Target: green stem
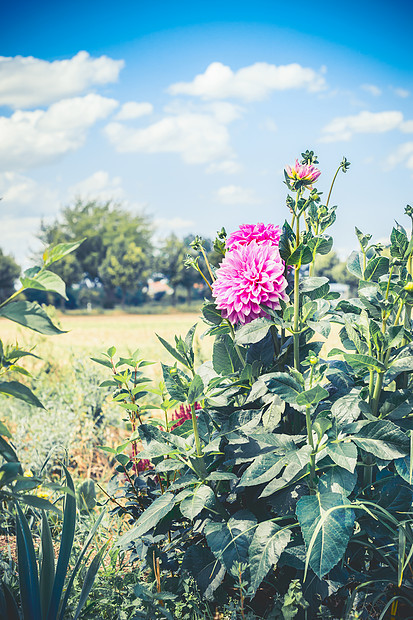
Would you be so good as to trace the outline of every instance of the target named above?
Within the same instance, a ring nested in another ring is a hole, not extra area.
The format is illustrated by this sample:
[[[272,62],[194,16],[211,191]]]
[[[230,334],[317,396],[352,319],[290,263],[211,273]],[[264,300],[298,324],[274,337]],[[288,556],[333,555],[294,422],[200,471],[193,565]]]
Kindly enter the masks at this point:
[[[307,432],[308,442],[312,449],[310,456],[310,461],[309,486],[310,494],[313,495],[315,494],[315,479],[316,481],[315,472],[315,450],[312,431],[310,407],[306,405],[306,426]]]
[[[384,374],[383,372],[379,372],[381,373],[377,373],[377,377],[375,386],[373,396],[371,403],[371,407],[373,415],[376,416],[377,414],[379,402],[380,397],[383,384]]]
[[[244,358],[241,353],[239,346],[235,343],[235,331],[233,326],[227,318],[227,322],[230,328],[235,350],[241,362],[243,368],[245,368],[246,364],[246,362]]]
[[[195,441],[197,456],[199,458],[203,458],[203,453],[201,447],[199,435],[196,414],[195,407],[194,403],[190,405],[191,409],[191,413],[193,429],[194,433]]]
[[[272,337],[274,345],[274,353],[276,358],[279,354],[280,350],[278,339],[278,333],[276,327],[273,325],[271,325],[270,330]]]
[[[201,245],[201,252],[203,256],[209,273],[211,278],[211,281],[214,282],[215,280],[215,278],[212,272],[207,256],[203,247]]]
[[[339,172],[342,167],[342,164],[340,164],[334,176],[332,181],[327,199],[326,206],[328,207],[332,191],[335,181]]]
[[[300,369],[299,338],[300,335],[299,330],[299,277],[300,264],[296,264],[294,272],[294,305],[293,336],[294,360],[294,367],[298,372]],[[296,224],[296,240],[295,249],[299,247],[300,238],[299,217],[297,217]],[[300,192],[297,193],[296,206],[298,203]]]

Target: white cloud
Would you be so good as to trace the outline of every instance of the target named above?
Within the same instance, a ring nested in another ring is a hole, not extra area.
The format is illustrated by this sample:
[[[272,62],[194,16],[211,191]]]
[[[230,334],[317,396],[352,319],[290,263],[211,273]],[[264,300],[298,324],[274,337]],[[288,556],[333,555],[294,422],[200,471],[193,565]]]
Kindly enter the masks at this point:
[[[218,99],[235,98],[247,101],[258,101],[264,99],[273,91],[280,91],[303,88],[311,92],[319,91],[325,88],[325,78],[319,73],[310,68],[306,68],[296,63],[278,66],[262,62],[245,67],[233,72],[230,67],[218,62],[214,62],[208,66],[205,72],[196,76],[192,82],[180,82],[173,84],[169,87],[168,92],[173,95],[182,94],[196,96],[206,99]]]
[[[98,171],[85,179],[72,186],[68,190],[70,196],[79,196],[85,199],[94,199],[104,201],[112,200],[119,201],[125,199],[125,193],[122,184],[122,179],[119,177],[110,178],[109,173],[105,171]]]
[[[206,170],[207,174],[219,173],[230,174],[236,174],[240,172],[243,168],[241,164],[235,160],[227,159],[229,160],[224,160],[220,162],[214,162],[209,165]]]
[[[131,101],[124,103],[116,116],[116,120],[130,120],[138,118],[143,116],[153,114],[153,104],[146,102],[137,102]]]
[[[224,123],[218,121],[215,117],[205,114],[193,113],[166,117],[142,129],[134,129],[115,122],[109,123],[105,128],[105,133],[118,152],[171,153],[178,153],[186,163],[193,164],[208,163],[217,159],[228,158],[233,154],[229,144],[229,132]]]
[[[179,217],[167,218],[159,217],[154,219],[154,225],[157,230],[163,234],[167,234],[172,232],[187,231],[196,224],[193,220],[186,219]]]
[[[399,165],[403,165],[407,168],[413,170],[413,142],[411,141],[400,145],[387,159],[387,163],[390,168],[393,168]]]
[[[361,111],[358,115],[343,117],[338,117],[334,119],[322,129],[324,136],[319,140],[322,142],[349,141],[355,133],[383,133],[400,127],[403,120],[403,114],[399,111],[387,111],[375,113],[367,111]]]
[[[404,133],[413,133],[413,120],[409,120],[401,123],[400,128],[400,130]]]
[[[9,217],[11,213],[16,217],[26,218],[31,215],[36,214],[38,217],[55,212],[58,206],[58,193],[47,186],[41,184],[28,177],[12,171],[0,173],[0,195],[3,199],[0,203],[0,217],[6,213]]]
[[[0,105],[6,105],[16,108],[28,108],[48,104],[58,100],[82,93],[93,87],[117,81],[120,71],[124,65],[124,60],[114,60],[106,56],[92,59],[87,52],[81,51],[70,59],[50,62],[32,57],[0,57]]]
[[[83,97],[64,99],[52,105],[48,110],[22,111],[15,111],[11,117],[0,117],[0,168],[7,169],[13,168],[20,169],[38,166],[54,161],[66,153],[77,149],[84,143],[87,129],[99,120],[107,117],[118,105],[117,101],[93,93]]]
[[[370,84],[363,84],[361,87],[363,90],[374,96],[379,96],[382,94],[382,90],[378,87],[376,85]]]
[[[406,89],[402,88],[393,88],[394,93],[398,96],[402,98],[406,98],[409,97],[410,93],[411,92]]]
[[[250,205],[259,203],[259,201],[255,194],[254,190],[248,188],[244,188],[240,186],[230,185],[219,188],[217,192],[217,197],[219,201],[223,204],[228,205]]]

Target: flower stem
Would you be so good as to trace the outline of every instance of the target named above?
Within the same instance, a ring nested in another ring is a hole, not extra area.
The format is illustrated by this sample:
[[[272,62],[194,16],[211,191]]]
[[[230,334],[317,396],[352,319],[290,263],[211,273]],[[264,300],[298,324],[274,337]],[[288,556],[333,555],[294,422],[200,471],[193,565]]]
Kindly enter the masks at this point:
[[[198,429],[197,422],[196,412],[195,408],[195,404],[190,404],[191,410],[191,415],[194,434],[196,447],[197,457],[202,458],[203,458],[203,453],[201,447]]]
[[[310,494],[313,495],[315,494],[315,456],[314,443],[313,439],[311,417],[310,406],[306,406],[306,427],[307,431],[308,443],[312,449],[310,456],[310,460],[309,467],[310,465],[309,480],[309,485]]]
[[[299,263],[295,265],[294,274],[294,305],[293,334],[294,362],[294,367],[298,372],[300,368],[299,341],[299,301],[299,280],[300,260]],[[300,241],[300,236],[299,217],[296,218],[296,238],[295,249],[298,248]],[[297,192],[296,207],[297,208],[300,192]]]
[[[332,181],[327,199],[326,206],[328,207],[332,191],[335,181],[339,172],[342,167],[342,163],[341,162],[339,166],[337,169]]]

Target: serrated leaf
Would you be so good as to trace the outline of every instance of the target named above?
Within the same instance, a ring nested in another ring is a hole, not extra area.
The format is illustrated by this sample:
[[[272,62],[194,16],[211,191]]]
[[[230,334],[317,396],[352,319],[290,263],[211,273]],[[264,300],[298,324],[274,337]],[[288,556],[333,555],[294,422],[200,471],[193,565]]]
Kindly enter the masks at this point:
[[[66,289],[66,285],[60,276],[48,270],[44,270],[39,272],[36,276],[32,278],[23,276],[21,279],[21,283],[24,288],[48,291],[57,293],[67,300]]]
[[[6,305],[0,308],[0,316],[7,318],[33,330],[46,335],[54,335],[63,333],[67,333],[55,326],[48,315],[37,302],[17,301]]]
[[[364,274],[364,279],[367,281],[376,281],[382,276],[388,273],[389,265],[389,258],[382,256],[378,256],[370,260],[367,265]]]
[[[192,520],[206,507],[213,505],[215,498],[213,490],[209,486],[202,484],[194,489],[192,493],[185,498],[180,504],[180,510],[183,516],[191,520]]]
[[[350,273],[360,279],[363,278],[363,255],[359,252],[353,251],[350,255],[347,261],[347,268]]]
[[[231,337],[228,335],[221,335],[216,338],[214,343],[212,360],[214,369],[217,374],[227,375],[228,374],[233,374],[239,367],[240,361],[234,348],[234,344]]]
[[[354,436],[348,437],[361,448],[379,458],[386,460],[391,460],[403,457],[409,452],[409,439],[405,433],[397,426],[388,420],[377,420],[362,425]]]
[[[271,568],[276,566],[281,554],[289,542],[291,537],[291,531],[287,529],[281,528],[271,521],[267,521],[259,524],[255,531],[254,535],[249,548],[249,559],[251,578],[251,583],[252,597],[254,596],[258,588],[268,573]]]
[[[205,526],[205,532],[207,543],[212,552],[217,559],[225,565],[226,569],[230,572],[235,562],[244,563],[248,563],[248,550],[253,536],[256,523],[256,518],[252,513],[246,510],[237,511],[227,522],[210,522]]]
[[[175,497],[171,492],[166,492],[155,500],[140,516],[133,527],[116,541],[116,546],[120,546],[125,547],[131,542],[139,538],[151,529],[155,527],[160,520],[168,514],[175,504]]]
[[[251,344],[256,343],[262,340],[267,334],[270,328],[273,324],[273,322],[265,318],[258,318],[242,326],[238,329],[235,336],[235,340],[236,344],[243,345]]]
[[[327,453],[333,461],[334,463],[352,473],[354,473],[357,462],[357,448],[355,444],[351,442],[339,441],[341,442],[331,442],[327,444],[326,449]]]
[[[187,400],[189,404],[193,404],[199,400],[203,394],[204,389],[204,385],[202,379],[199,375],[195,375],[189,387]]]
[[[296,403],[301,406],[315,406],[321,401],[326,399],[329,395],[328,391],[324,389],[321,385],[317,385],[312,388],[308,390],[304,391],[297,395],[296,399]]]
[[[48,247],[43,254],[43,260],[46,267],[53,263],[61,259],[65,256],[77,249],[85,240],[87,238],[83,238],[82,240],[70,243],[63,243]]]
[[[172,356],[179,362],[183,365],[187,367],[188,367],[188,360],[182,355],[164,339],[160,336],[156,334],[157,337],[161,343]]]
[[[297,503],[296,514],[300,525],[307,551],[307,562],[316,575],[321,579],[339,562],[345,551],[354,526],[355,515],[353,509],[344,507],[348,502],[341,494],[337,493],[326,492],[300,498]]]
[[[26,386],[17,381],[4,381],[0,383],[0,393],[6,394],[12,396],[29,404],[44,409],[44,406],[31,390]]]
[[[345,497],[348,497],[352,492],[357,482],[357,473],[355,472],[350,473],[348,470],[340,467],[333,467],[328,469],[326,473],[321,476],[318,483],[318,491],[321,493],[331,492],[332,493],[339,493]]]
[[[301,385],[287,373],[277,372],[272,374],[271,379],[267,383],[269,391],[278,395],[283,400],[291,404],[296,404],[298,395],[302,390]]]

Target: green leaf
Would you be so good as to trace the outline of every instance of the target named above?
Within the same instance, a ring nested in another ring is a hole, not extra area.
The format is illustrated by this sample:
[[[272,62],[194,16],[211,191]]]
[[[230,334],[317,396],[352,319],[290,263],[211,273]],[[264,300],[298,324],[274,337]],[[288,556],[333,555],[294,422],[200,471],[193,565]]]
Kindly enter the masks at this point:
[[[46,270],[38,272],[34,277],[21,277],[21,283],[24,288],[55,292],[62,296],[64,299],[68,299],[66,295],[66,286],[62,278],[53,272]]]
[[[262,340],[267,334],[270,328],[274,323],[266,318],[257,318],[249,323],[245,324],[238,329],[235,336],[235,340],[236,344],[240,345],[244,345],[256,343]]]
[[[157,337],[162,344],[171,355],[179,362],[183,365],[187,367],[188,367],[188,360],[182,355],[164,339],[160,336],[156,334]]]
[[[27,505],[29,505],[39,509],[46,510],[50,510],[60,515],[61,514],[61,510],[51,502],[44,498],[35,495],[27,494],[25,495],[19,495],[19,499]]]
[[[204,385],[202,379],[199,375],[195,375],[189,387],[187,400],[189,404],[193,404],[199,400],[203,394],[204,389]]]
[[[306,294],[313,291],[319,289],[329,282],[328,278],[324,277],[305,277],[301,279],[299,285],[299,289],[300,293]]]
[[[343,468],[352,473],[354,473],[357,462],[357,448],[354,443],[350,442],[338,441],[340,442],[331,442],[327,444],[326,449],[328,455],[339,467]]]
[[[307,551],[307,562],[316,575],[321,579],[339,562],[345,551],[354,526],[355,515],[353,509],[345,507],[348,503],[340,493],[325,492],[310,496],[301,497],[297,503],[296,514],[300,525]]]
[[[285,409],[285,403],[276,393],[270,405],[263,414],[262,419],[263,426],[266,432],[271,432],[277,427],[281,420],[282,414]]]
[[[318,483],[318,491],[321,493],[331,492],[332,493],[339,493],[346,497],[350,495],[354,489],[357,482],[357,473],[355,472],[350,473],[347,469],[343,469],[340,467],[333,467],[328,469],[326,473],[321,476]]]
[[[215,498],[213,490],[209,486],[202,484],[194,489],[192,493],[185,498],[180,504],[180,510],[183,516],[191,520],[192,520],[201,512],[203,508],[212,506],[214,502]]]
[[[352,422],[358,419],[361,413],[360,404],[363,402],[360,395],[360,390],[354,387],[351,391],[335,401],[331,408],[332,414],[337,421],[339,426]]]
[[[309,240],[308,244],[313,253],[313,255],[318,254],[324,255],[329,253],[331,251],[333,244],[333,238],[328,235],[320,235],[316,236]]]
[[[105,552],[108,544],[104,544],[95,556],[90,564],[85,577],[80,595],[79,600],[74,617],[74,620],[77,620],[84,606],[95,581],[96,575],[100,566]]]
[[[16,480],[19,475],[23,474],[20,462],[6,462],[1,465],[0,470],[0,489],[5,486]]]
[[[300,243],[300,244],[289,257],[286,263],[288,265],[296,265],[301,266],[310,263],[313,259],[313,255],[311,249],[306,245]]]
[[[285,467],[285,469],[280,477],[276,478],[269,482],[262,492],[260,498],[268,497],[280,489],[285,487],[293,481],[297,475],[303,475],[308,466],[311,449],[310,445],[304,445],[298,450],[296,446],[286,453],[282,463]]]
[[[267,383],[269,391],[278,395],[283,400],[290,404],[297,404],[297,396],[301,393],[302,389],[301,385],[287,373],[280,372],[272,373],[272,378]]]
[[[116,545],[124,547],[134,540],[138,539],[151,529],[155,527],[159,521],[171,511],[175,504],[175,497],[171,492],[166,492],[155,500],[140,516],[134,526],[117,540]]]
[[[350,273],[360,279],[364,278],[363,277],[363,255],[359,252],[353,251],[350,255],[347,262],[347,268]]]
[[[377,372],[384,372],[386,368],[383,363],[373,357],[369,355],[347,353],[343,352],[342,354],[345,360],[356,372],[360,372],[366,374],[370,370],[374,370]]]
[[[41,612],[40,591],[37,564],[33,541],[29,526],[27,520],[18,503],[16,503],[16,537],[18,557],[19,574],[20,594],[24,620],[41,620],[42,616]]]
[[[182,376],[179,372],[175,367],[169,367],[163,364],[161,364],[164,379],[166,388],[170,396],[175,400],[179,402],[186,402],[187,396],[182,380]]]
[[[248,553],[250,544],[253,536],[256,523],[256,518],[252,513],[246,510],[237,511],[227,522],[208,522],[205,528],[205,532],[207,543],[212,552],[217,559],[224,564],[228,572],[230,572],[235,562],[244,563],[248,563]]]
[[[368,263],[365,270],[364,277],[365,281],[376,281],[382,276],[388,273],[389,267],[389,258],[383,256],[379,256],[371,259]]]
[[[42,613],[42,617],[46,617],[50,602],[55,574],[55,557],[51,533],[46,513],[43,510],[42,514],[41,533],[41,553],[40,576],[40,593]]]
[[[387,371],[385,375],[385,383],[389,383],[393,381],[397,376],[403,372],[413,372],[413,356],[407,356],[405,357],[400,357],[391,362]]]
[[[87,238],[83,238],[82,240],[70,243],[62,243],[51,246],[45,249],[43,256],[44,265],[47,266],[61,259],[65,256],[77,249],[85,240]]]
[[[258,588],[272,567],[276,566],[281,554],[289,542],[291,537],[291,531],[288,529],[281,528],[271,521],[266,521],[259,524],[255,531],[254,535],[249,548],[249,561],[251,576],[251,583],[252,597],[254,596]]]
[[[26,386],[17,381],[11,381],[7,382],[3,381],[4,382],[0,382],[0,393],[6,394],[12,396],[29,404],[44,409],[43,405],[30,389]]]
[[[221,335],[216,338],[214,343],[212,360],[214,369],[217,374],[227,375],[228,374],[234,374],[239,367],[240,361],[236,353],[232,339],[229,335]]]
[[[379,458],[386,460],[397,459],[406,455],[409,451],[409,439],[405,433],[397,426],[388,420],[379,420],[368,422],[357,428],[357,432],[354,436],[350,437],[359,447]]]
[[[66,494],[61,541],[52,593],[50,603],[47,620],[55,620],[57,615],[69,564],[70,557],[73,545],[76,521],[76,503],[74,486],[73,481],[66,467],[63,465],[66,478],[66,484],[71,492]]]
[[[395,466],[396,470],[400,477],[404,479],[408,484],[413,485],[413,466],[410,455],[405,456],[405,457],[395,460]]]
[[[36,302],[18,301],[6,305],[0,308],[0,316],[7,318],[39,333],[47,335],[53,335],[67,333],[55,326],[43,308]]]
[[[0,421],[0,435],[2,435],[10,439],[12,438],[12,436],[10,432],[4,423]]]
[[[296,399],[296,403],[301,406],[316,406],[320,402],[328,398],[329,394],[321,385],[317,385],[312,388],[308,390],[304,391],[297,395]]]

